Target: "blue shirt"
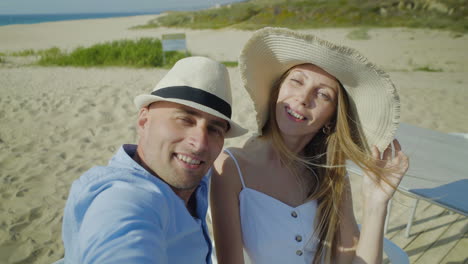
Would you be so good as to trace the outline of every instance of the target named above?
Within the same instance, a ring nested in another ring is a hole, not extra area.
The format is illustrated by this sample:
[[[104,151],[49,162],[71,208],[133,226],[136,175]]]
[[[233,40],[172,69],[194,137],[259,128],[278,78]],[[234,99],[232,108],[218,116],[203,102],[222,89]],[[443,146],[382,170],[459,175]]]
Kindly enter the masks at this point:
[[[65,250],[65,263],[75,263],[79,264],[94,263],[102,264],[109,263],[115,264],[124,263],[152,264],[157,263],[212,263],[210,258],[212,249],[205,218],[208,206],[207,198],[210,173],[205,176],[194,193],[197,206],[196,211],[198,218],[194,218],[187,209],[183,200],[175,194],[167,184],[147,171],[132,159],[136,149],[136,145],[124,145],[118,151],[107,166],[95,167],[89,170],[73,183],[65,208],[63,220],[62,234]]]

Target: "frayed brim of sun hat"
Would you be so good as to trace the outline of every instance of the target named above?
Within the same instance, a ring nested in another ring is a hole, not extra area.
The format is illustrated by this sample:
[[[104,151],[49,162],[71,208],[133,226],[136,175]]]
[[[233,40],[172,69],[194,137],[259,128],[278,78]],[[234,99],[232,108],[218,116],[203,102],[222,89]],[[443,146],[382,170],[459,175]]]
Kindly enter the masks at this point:
[[[241,52],[239,59],[239,66],[241,78],[247,91],[253,100],[257,115],[258,132],[261,136],[261,131],[268,117],[268,101],[275,82],[288,70],[294,66],[307,63],[313,64],[321,68],[338,79],[346,91],[350,100],[352,110],[355,111],[356,121],[362,130],[369,147],[376,146],[381,152],[390,144],[394,137],[400,118],[400,104],[398,94],[394,85],[387,74],[354,49],[337,45],[309,34],[304,34],[284,28],[264,28],[253,33]]]
[[[158,83],[151,94],[144,94],[136,96],[134,100],[135,106],[139,109],[147,106],[152,103],[160,101],[167,101],[188,106],[220,118],[225,120],[229,123],[230,127],[224,138],[236,137],[244,134],[248,131],[243,128],[231,119],[232,110],[231,109],[231,90],[229,74],[225,66],[218,62],[208,58],[199,56],[194,56],[179,60]]]

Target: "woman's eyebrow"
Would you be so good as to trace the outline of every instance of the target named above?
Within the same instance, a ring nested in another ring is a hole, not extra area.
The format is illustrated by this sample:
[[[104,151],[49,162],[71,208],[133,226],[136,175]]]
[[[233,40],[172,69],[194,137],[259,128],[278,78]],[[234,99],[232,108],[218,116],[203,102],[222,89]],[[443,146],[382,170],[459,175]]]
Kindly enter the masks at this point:
[[[329,89],[336,93],[336,92],[338,88],[335,86],[329,85],[325,83],[320,83],[320,87],[321,86],[325,88]]]
[[[303,77],[308,78],[308,76],[302,71],[295,69],[291,71],[291,75],[296,73],[300,73]]]

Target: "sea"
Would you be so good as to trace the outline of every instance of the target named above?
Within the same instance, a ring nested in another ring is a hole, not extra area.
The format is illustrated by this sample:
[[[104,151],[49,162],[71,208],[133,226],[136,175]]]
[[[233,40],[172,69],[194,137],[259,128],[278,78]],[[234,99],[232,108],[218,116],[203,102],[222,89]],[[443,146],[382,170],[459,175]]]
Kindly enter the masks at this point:
[[[103,18],[122,17],[142,15],[149,15],[160,14],[167,11],[192,11],[215,7],[221,4],[226,4],[247,1],[245,0],[215,0],[219,4],[213,5],[213,1],[209,1],[194,3],[192,5],[175,8],[160,8],[152,9],[151,12],[117,12],[109,13],[111,12],[103,13],[71,13],[49,14],[0,14],[0,26],[16,24],[34,24],[38,23],[71,20],[94,19]]]
[[[129,16],[159,14],[167,10],[161,10],[159,11],[145,13],[141,12],[110,13],[87,13],[65,14],[0,14],[0,26],[15,24],[32,24],[45,22],[49,22],[69,20],[93,19],[100,18],[123,17]]]

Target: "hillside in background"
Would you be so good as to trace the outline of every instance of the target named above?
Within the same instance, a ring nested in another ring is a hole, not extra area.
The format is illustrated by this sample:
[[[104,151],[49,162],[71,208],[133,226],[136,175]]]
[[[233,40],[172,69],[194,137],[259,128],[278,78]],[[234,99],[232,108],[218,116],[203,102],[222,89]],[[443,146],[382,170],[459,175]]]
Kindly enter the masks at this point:
[[[188,12],[169,12],[164,16],[151,21],[146,25],[141,26],[137,28],[156,27],[182,27],[196,29],[220,28],[231,27],[241,29],[256,29],[266,26],[281,26],[293,28],[353,27],[403,27],[441,29],[462,32],[468,32],[468,0],[347,0],[251,0],[203,10]]]

